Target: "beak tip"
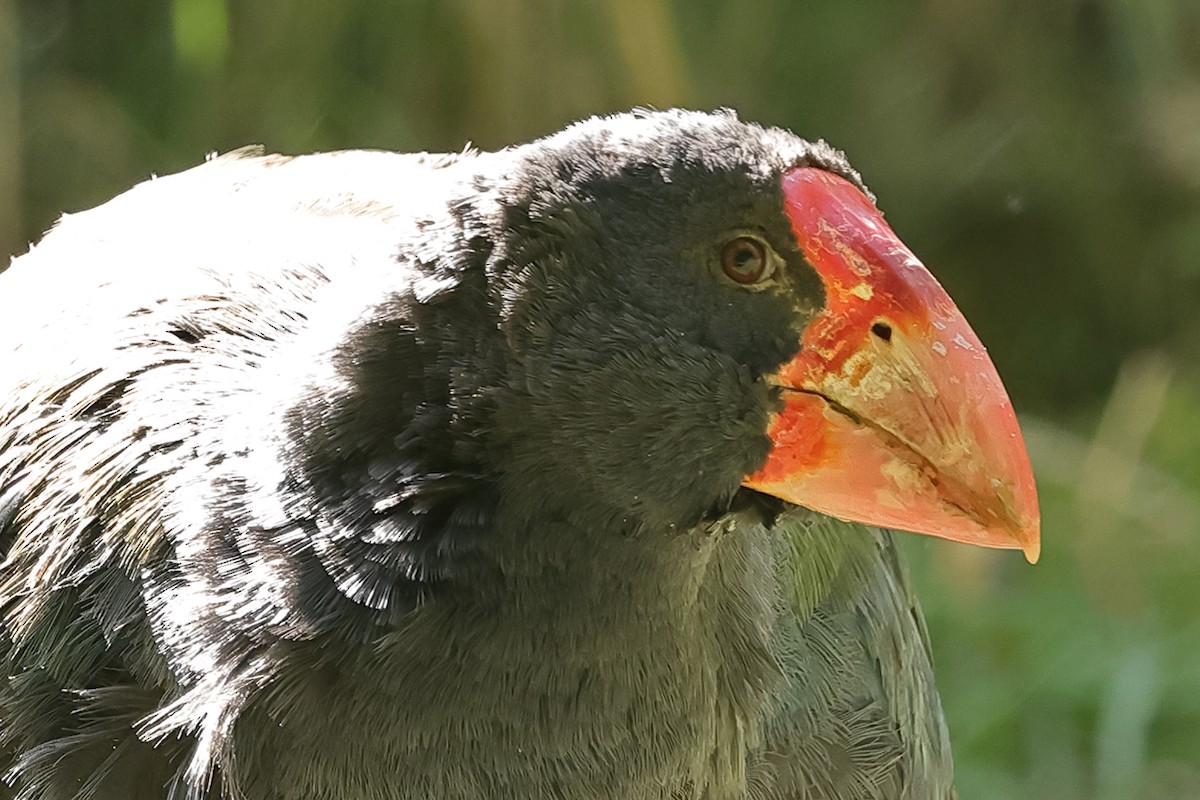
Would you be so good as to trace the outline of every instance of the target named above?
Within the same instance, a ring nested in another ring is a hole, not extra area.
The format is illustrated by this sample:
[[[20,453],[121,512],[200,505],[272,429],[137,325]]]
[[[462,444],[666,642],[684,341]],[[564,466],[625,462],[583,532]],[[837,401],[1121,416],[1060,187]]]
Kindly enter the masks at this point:
[[[1035,518],[1031,523],[1021,527],[1017,535],[1017,542],[1028,563],[1034,566],[1039,560],[1041,551],[1040,520]]]
[[[1041,552],[1041,517],[1035,482],[1033,476],[1032,468],[1028,465],[1028,455],[1023,458],[1024,464],[1023,472],[1025,480],[1022,485],[1024,490],[1017,494],[1023,502],[1019,503],[1017,539],[1028,563],[1032,565],[1038,562]],[[1024,455],[1024,445],[1022,440],[1021,450]]]
[[[1040,538],[1036,537],[1022,544],[1022,549],[1028,563],[1032,565],[1036,564],[1039,560],[1041,547],[1040,542]]]

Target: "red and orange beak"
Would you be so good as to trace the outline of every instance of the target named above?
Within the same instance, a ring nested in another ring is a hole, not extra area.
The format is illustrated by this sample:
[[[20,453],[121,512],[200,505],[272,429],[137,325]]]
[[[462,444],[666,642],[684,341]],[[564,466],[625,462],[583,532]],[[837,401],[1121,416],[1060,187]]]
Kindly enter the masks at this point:
[[[868,198],[849,181],[817,168],[801,167],[788,171],[783,180],[786,208],[800,247],[823,280],[827,306],[803,331],[801,352],[771,378],[783,391],[784,408],[773,418],[769,432],[774,446],[763,468],[743,481],[746,486],[841,519],[916,532],[992,547],[1021,548],[1032,563],[1040,553],[1038,502],[1031,467],[1010,400],[985,349],[942,287],[897,237]]]

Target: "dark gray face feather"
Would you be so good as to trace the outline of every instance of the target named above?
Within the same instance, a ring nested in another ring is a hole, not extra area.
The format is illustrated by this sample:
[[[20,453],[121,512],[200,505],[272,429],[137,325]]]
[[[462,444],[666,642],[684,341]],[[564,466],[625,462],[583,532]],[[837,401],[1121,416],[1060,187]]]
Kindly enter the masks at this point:
[[[589,494],[656,527],[688,527],[731,494],[744,474],[754,470],[766,455],[766,413],[774,407],[760,379],[796,352],[801,325],[824,304],[821,284],[796,247],[782,205],[779,181],[784,170],[800,163],[849,172],[833,151],[723,117],[666,114],[584,123],[546,141],[520,149],[505,197],[503,247],[497,267],[516,396],[505,418],[531,473],[577,498]],[[745,233],[764,239],[785,262],[768,288],[758,292],[736,285],[721,273],[721,246]]]
[[[718,114],[670,111],[588,120],[546,139],[497,153],[427,156],[351,152],[291,158],[238,153],[137,187],[100,208],[67,218],[0,279],[0,659],[10,677],[0,690],[0,763],[13,798],[261,798],[557,798],[744,797],[750,760],[781,678],[769,517],[738,485],[767,455],[766,422],[776,400],[761,379],[795,353],[804,322],[823,305],[822,286],[797,249],[782,209],[779,176],[802,163],[858,178],[832,149]],[[771,284],[751,289],[731,282],[720,269],[723,244],[747,233],[767,243],[782,261]],[[854,692],[836,702],[859,709]]]

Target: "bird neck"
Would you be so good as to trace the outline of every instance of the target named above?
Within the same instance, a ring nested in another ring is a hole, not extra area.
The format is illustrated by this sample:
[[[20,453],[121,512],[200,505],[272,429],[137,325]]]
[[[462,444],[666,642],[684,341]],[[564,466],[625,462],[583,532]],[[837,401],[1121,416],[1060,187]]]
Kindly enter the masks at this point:
[[[680,530],[649,528],[578,499],[579,495],[559,494],[535,505],[526,501],[527,491],[500,491],[509,499],[498,508],[486,560],[491,578],[480,580],[477,572],[469,587],[459,586],[452,594],[486,610],[487,625],[509,637],[506,658],[522,650],[513,640],[527,638],[530,661],[541,662],[620,658],[632,671],[674,663],[685,651],[698,664],[713,666],[733,655],[722,650],[731,633],[754,653],[737,653],[738,662],[768,661],[766,634],[756,643],[744,639],[748,619],[759,632],[770,629],[775,600],[769,537],[754,508]],[[660,661],[664,650],[672,650],[671,657]],[[745,587],[763,587],[749,594]]]
[[[597,629],[605,623],[626,628],[638,621],[653,629],[661,625],[685,625],[687,616],[696,612],[697,598],[717,549],[715,537],[704,530],[674,531],[630,529],[617,523],[584,525],[570,518],[501,525],[498,534],[501,555],[497,563],[502,576],[501,591],[544,619],[562,618],[569,625],[571,613],[582,613]],[[538,609],[529,606],[535,597],[545,607]]]

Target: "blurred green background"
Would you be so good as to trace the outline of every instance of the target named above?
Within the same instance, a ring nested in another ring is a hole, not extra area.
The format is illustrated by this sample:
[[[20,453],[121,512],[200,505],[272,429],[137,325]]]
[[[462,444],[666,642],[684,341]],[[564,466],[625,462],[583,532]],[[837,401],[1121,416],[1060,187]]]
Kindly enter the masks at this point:
[[[1195,0],[847,0],[823,3],[780,0],[307,0],[0,0],[0,251],[19,254],[62,212],[88,208],[150,175],[194,166],[208,153],[257,142],[284,153],[360,147],[457,151],[468,141],[488,149],[550,132],[575,118],[639,105],[737,108],[745,117],[832,141],[862,170],[896,230],[944,282],[991,351],[1025,424],[1045,506],[1043,562],[1030,568],[1016,554],[987,552],[917,537],[903,537],[926,608],[965,799],[1200,798],[1200,314],[1200,3]]]

